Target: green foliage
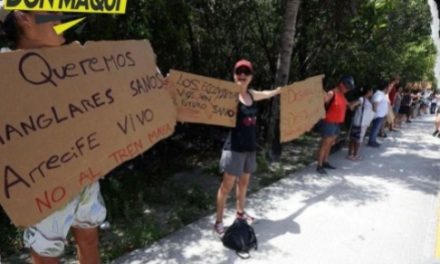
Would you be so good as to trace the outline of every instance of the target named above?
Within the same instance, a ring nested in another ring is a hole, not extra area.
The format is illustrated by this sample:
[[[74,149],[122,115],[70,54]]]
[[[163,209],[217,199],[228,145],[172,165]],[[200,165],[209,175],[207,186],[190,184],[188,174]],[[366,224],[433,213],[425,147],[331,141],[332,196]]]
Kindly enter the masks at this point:
[[[274,183],[287,176],[284,168],[282,163],[278,163],[271,171],[271,173],[265,174],[264,175],[264,176],[260,178],[259,184],[262,186],[267,186]]]
[[[263,152],[257,154],[257,170],[262,173],[265,173],[270,171],[270,165],[266,157],[266,153],[265,151],[261,151]]]
[[[302,78],[313,73],[324,72],[327,77],[327,85],[331,85],[342,73],[349,73],[354,75],[357,83],[361,85],[374,85],[381,79],[387,80],[392,74],[400,74],[406,81],[425,80],[434,81],[433,70],[435,59],[435,50],[430,35],[430,24],[431,18],[429,7],[425,1],[409,1],[383,0],[381,1],[351,1],[351,5],[345,1],[304,1],[298,30],[297,43],[298,51],[295,55],[298,62],[299,71]]]
[[[6,215],[3,210],[0,210],[0,235],[1,233],[0,240],[0,257],[4,257],[19,251],[23,247],[22,242],[22,231],[14,226]]]
[[[118,257],[136,249],[152,243],[160,238],[164,235],[161,231],[156,220],[153,216],[144,216],[131,219],[122,223],[117,223],[112,227],[112,231],[103,232],[101,235],[101,241],[105,241],[101,245],[101,252],[103,263],[108,263]]]

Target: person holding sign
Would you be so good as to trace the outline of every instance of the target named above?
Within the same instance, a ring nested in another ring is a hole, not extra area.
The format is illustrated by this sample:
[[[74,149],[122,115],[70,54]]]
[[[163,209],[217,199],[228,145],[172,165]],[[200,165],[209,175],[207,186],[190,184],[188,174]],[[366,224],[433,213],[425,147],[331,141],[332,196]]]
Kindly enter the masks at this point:
[[[248,89],[253,77],[253,67],[250,61],[244,60],[239,60],[234,67],[234,82],[242,87],[239,96],[239,103],[235,128],[231,129],[224,145],[220,162],[220,170],[224,172],[223,179],[217,194],[217,206],[216,221],[214,225],[214,231],[221,236],[225,230],[223,223],[223,212],[227,197],[236,183],[236,217],[244,219],[250,224],[254,219],[244,211],[247,190],[251,173],[256,170],[256,152],[257,130],[257,107],[255,102],[262,100],[268,99],[279,94],[281,90],[280,87],[274,90],[258,91]]]
[[[352,120],[352,125],[350,133],[350,138],[348,150],[348,154],[347,159],[354,161],[358,161],[362,159],[358,154],[361,143],[362,143],[368,128],[375,114],[373,107],[370,100],[373,94],[373,89],[371,86],[363,87],[362,96],[358,99],[359,103],[354,113]]]
[[[377,137],[379,134],[383,124],[386,120],[388,114],[389,106],[389,99],[387,95],[389,84],[385,81],[381,81],[376,91],[373,95],[372,100],[373,104],[373,108],[375,112],[375,116],[372,122],[370,131],[369,136],[368,146],[377,148],[381,146],[377,141]]]
[[[33,263],[60,263],[58,258],[63,252],[68,232],[72,228],[74,236],[76,240],[78,249],[78,258],[81,263],[100,263],[98,227],[104,220],[106,216],[106,210],[101,196],[99,183],[96,182],[91,185],[83,189],[81,193],[61,209],[53,213],[38,223],[27,228],[24,232],[24,243],[31,251],[31,256]],[[36,23],[36,16],[41,16],[49,14],[44,12],[28,12],[20,11],[8,12],[3,9],[3,2],[0,0],[0,16],[1,28],[12,43],[15,49],[35,49],[51,47],[57,47],[63,45],[65,41],[64,36],[56,34],[53,27],[60,22],[54,21],[43,23]],[[6,50],[2,48],[2,53]]]
[[[327,108],[325,119],[321,122],[320,130],[322,138],[319,151],[318,152],[318,159],[317,172],[320,174],[327,174],[326,169],[337,169],[329,163],[328,160],[331,148],[335,142],[340,130],[340,124],[344,122],[347,106],[349,105],[345,97],[345,93],[355,88],[353,76],[345,75],[340,80],[335,88],[327,92],[325,98],[326,110]],[[350,108],[354,108],[358,103],[350,104]]]

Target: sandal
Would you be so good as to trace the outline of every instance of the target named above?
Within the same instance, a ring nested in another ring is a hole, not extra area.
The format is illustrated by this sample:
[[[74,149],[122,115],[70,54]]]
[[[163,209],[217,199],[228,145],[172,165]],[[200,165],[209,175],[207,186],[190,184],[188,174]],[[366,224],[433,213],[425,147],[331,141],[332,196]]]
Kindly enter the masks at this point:
[[[222,222],[220,222],[216,221],[214,225],[214,231],[217,235],[221,235],[220,236],[224,234],[225,230],[225,228]]]
[[[361,161],[362,159],[362,157],[358,155],[352,157],[353,159],[351,160],[356,161]]]
[[[245,212],[238,212],[237,210],[236,214],[236,218],[242,219],[247,221],[245,222],[247,222],[249,226],[250,225],[255,221],[255,218],[249,215]]]

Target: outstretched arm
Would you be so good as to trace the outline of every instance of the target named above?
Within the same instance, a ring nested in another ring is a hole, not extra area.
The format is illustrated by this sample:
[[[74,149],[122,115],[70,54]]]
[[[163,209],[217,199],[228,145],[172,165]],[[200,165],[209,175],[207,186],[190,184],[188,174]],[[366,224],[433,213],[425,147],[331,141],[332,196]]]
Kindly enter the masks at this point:
[[[258,101],[268,99],[281,93],[281,89],[279,86],[277,89],[271,90],[258,91],[252,90],[250,89],[249,91],[253,97],[254,101]]]
[[[352,111],[361,104],[361,101],[359,100],[355,100],[357,101],[351,102],[349,103],[348,106]]]

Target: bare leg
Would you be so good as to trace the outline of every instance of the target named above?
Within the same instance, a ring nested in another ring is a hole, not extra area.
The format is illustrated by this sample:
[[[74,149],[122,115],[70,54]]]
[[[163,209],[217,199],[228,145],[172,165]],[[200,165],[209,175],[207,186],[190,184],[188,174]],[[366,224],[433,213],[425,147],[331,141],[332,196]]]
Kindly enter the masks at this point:
[[[78,257],[80,264],[97,264],[101,263],[100,255],[99,250],[99,236],[97,227],[93,228],[76,228],[72,227],[73,234],[77,243]]]
[[[439,114],[436,118],[435,125],[436,130],[439,130],[440,128],[440,116]]]
[[[246,201],[246,196],[249,182],[250,178],[250,174],[248,173],[244,173],[238,180],[236,188],[236,195],[237,201],[236,208],[237,212],[244,212],[245,205]]]
[[[353,156],[356,156],[354,157],[358,156],[358,152],[360,144],[359,142],[353,141]]]
[[[31,255],[32,263],[35,264],[57,264],[59,263],[59,259],[56,257],[47,257],[38,255],[36,252],[31,249]]]
[[[235,181],[237,177],[226,173],[224,173],[223,180],[219,188],[217,195],[217,201],[216,206],[217,204],[216,221],[218,222],[222,222],[223,218],[223,213],[226,201],[227,198],[230,192],[234,185]]]
[[[353,154],[354,152],[354,140],[352,139],[351,138],[349,144],[348,155],[349,157],[355,154]]]
[[[395,123],[395,127],[401,128],[401,125],[402,115],[398,113],[396,115]]]
[[[323,161],[324,163],[328,162],[329,157],[332,146],[336,143],[336,136],[332,136],[331,138],[330,136],[330,141],[328,145],[327,146],[326,153],[325,151],[325,156]]]
[[[322,166],[324,162],[326,162],[328,159],[329,153],[332,145],[333,145],[335,137],[324,137],[323,139],[322,137],[320,148],[318,152],[318,166]]]

